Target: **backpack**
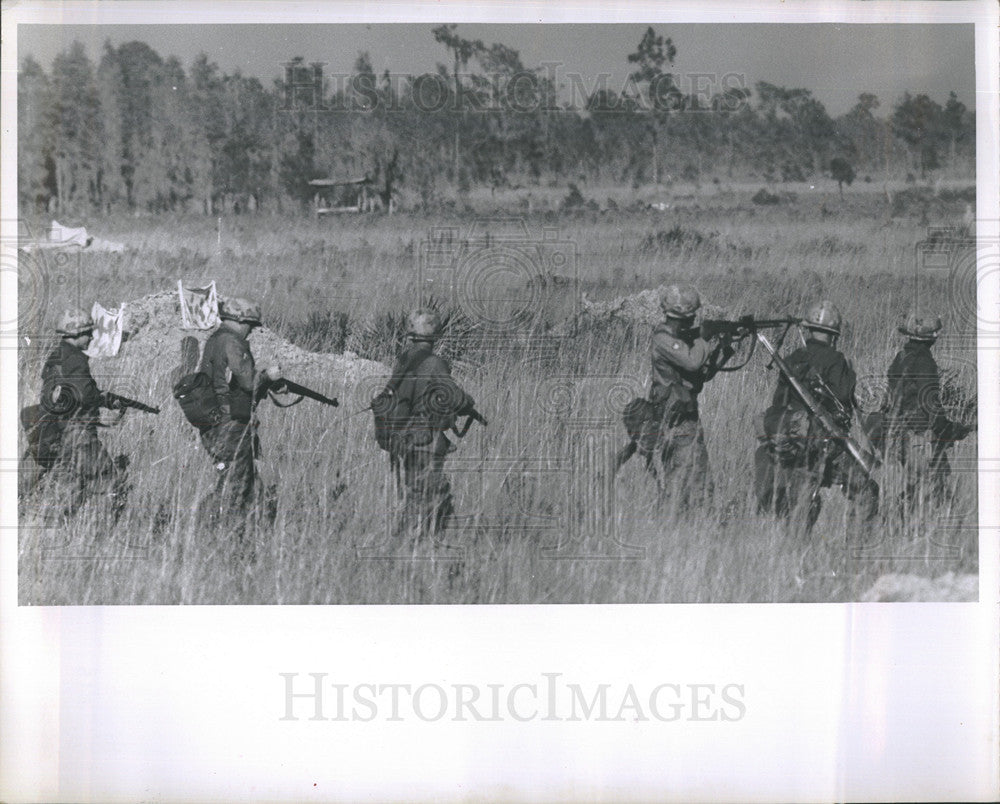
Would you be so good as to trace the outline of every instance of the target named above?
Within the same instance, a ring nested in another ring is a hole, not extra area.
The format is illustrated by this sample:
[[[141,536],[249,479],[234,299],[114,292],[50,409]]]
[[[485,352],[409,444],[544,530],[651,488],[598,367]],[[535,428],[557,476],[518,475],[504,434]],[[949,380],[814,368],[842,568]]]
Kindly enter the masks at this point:
[[[410,446],[425,446],[433,440],[433,434],[429,428],[425,427],[414,428],[414,420],[418,417],[414,408],[414,401],[408,398],[400,397],[396,392],[404,379],[416,370],[428,355],[424,353],[417,353],[403,368],[401,372],[391,378],[384,389],[372,399],[370,408],[373,414],[375,436],[376,442],[381,449],[395,455],[401,454]]]
[[[65,423],[64,419],[51,413],[47,413],[42,405],[32,405],[24,408],[20,411],[20,420],[27,437],[28,452],[40,466],[49,469],[57,462],[61,451],[62,439]]]
[[[205,372],[194,372],[181,377],[173,387],[173,396],[178,402],[188,422],[201,431],[206,430],[218,424],[224,417],[210,377]]]

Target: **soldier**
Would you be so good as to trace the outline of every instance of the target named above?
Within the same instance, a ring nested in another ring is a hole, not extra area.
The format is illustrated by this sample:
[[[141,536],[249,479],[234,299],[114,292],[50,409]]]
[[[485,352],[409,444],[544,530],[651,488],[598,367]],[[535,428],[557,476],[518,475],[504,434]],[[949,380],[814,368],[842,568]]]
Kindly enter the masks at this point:
[[[260,377],[255,373],[255,364],[247,338],[251,331],[262,323],[259,305],[244,299],[234,298],[222,301],[219,306],[220,325],[206,342],[202,356],[200,370],[209,376],[213,384],[220,411],[220,422],[201,431],[201,442],[215,464],[217,479],[215,490],[201,503],[201,515],[214,525],[220,517],[226,520],[245,515],[254,500],[256,473],[255,461],[260,452],[255,410]],[[264,373],[268,380],[277,381],[281,376],[280,366],[271,366]]]
[[[66,309],[61,316],[56,331],[63,339],[47,358],[42,371],[42,397],[38,408],[39,416],[33,447],[29,452],[34,459],[34,466],[26,466],[26,492],[48,471],[54,483],[69,491],[65,512],[72,513],[87,498],[96,494],[109,494],[116,516],[121,511],[127,491],[124,472],[125,458],[114,463],[97,435],[101,407],[115,407],[99,389],[90,371],[89,359],[84,351],[91,341],[94,324],[90,315],[79,309]]]
[[[773,509],[780,515],[785,515],[798,505],[808,502],[807,527],[811,528],[818,517],[821,505],[819,489],[838,483],[868,521],[877,513],[877,487],[863,472],[843,446],[825,435],[785,377],[781,375],[770,406],[764,415],[765,436],[755,455],[755,489],[760,511]],[[854,405],[856,375],[848,360],[836,348],[842,321],[839,310],[830,301],[821,301],[810,308],[802,324],[807,333],[804,345],[785,358],[791,373],[805,385],[817,402],[825,408],[845,433],[849,432]]]
[[[904,500],[915,501],[924,480],[931,479],[934,499],[939,503],[943,500],[950,469],[947,452],[951,444],[966,437],[974,428],[949,419],[941,406],[939,371],[931,350],[943,327],[940,318],[922,317],[912,311],[897,330],[909,339],[892,361],[887,373],[888,391],[880,423],[876,415],[869,420],[873,436],[903,466],[905,477]]]
[[[696,289],[670,285],[661,293],[660,304],[666,319],[653,330],[651,351],[652,377],[649,401],[641,400],[626,410],[626,424],[631,440],[616,457],[616,469],[637,451],[645,458],[647,468],[656,473],[653,458],[657,455],[662,473],[659,481],[663,491],[671,487],[679,493],[678,502],[683,508],[692,503],[695,497],[708,498],[712,492],[707,450],[698,411],[698,396],[708,380],[712,379],[734,352],[727,342],[712,348],[693,327],[696,314],[702,305]]]
[[[401,461],[405,491],[404,511],[399,530],[412,527],[419,533],[442,531],[454,510],[449,481],[444,474],[445,457],[454,447],[444,433],[455,425],[456,416],[474,409],[474,401],[452,378],[448,361],[433,353],[434,342],[439,337],[441,325],[439,317],[433,310],[419,309],[410,314],[408,324],[408,344],[398,357],[392,376],[383,394],[391,394],[397,410],[408,409],[409,413],[394,440],[390,453],[395,467]]]

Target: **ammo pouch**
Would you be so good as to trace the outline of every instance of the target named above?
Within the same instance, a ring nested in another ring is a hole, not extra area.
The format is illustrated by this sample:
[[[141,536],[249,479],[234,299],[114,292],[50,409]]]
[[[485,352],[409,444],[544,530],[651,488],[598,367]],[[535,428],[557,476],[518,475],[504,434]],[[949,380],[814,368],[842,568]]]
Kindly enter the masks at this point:
[[[205,372],[197,372],[183,376],[173,387],[173,394],[188,421],[199,430],[206,430],[220,423],[224,417],[210,377]]]

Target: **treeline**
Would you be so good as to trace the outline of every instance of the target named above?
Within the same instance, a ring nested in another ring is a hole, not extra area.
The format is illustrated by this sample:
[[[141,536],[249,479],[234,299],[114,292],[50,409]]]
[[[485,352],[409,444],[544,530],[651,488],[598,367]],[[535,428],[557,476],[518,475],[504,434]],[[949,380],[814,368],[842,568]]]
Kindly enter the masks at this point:
[[[515,49],[460,37],[455,26],[441,26],[431,32],[450,60],[431,74],[413,77],[377,73],[367,52],[359,54],[350,76],[322,75],[321,68],[294,57],[269,87],[256,78],[224,73],[202,54],[185,70],[176,57],[163,58],[145,43],[107,44],[96,66],[78,42],[57,57],[48,73],[29,55],[20,64],[18,87],[19,196],[24,209],[56,211],[277,211],[310,203],[314,195],[309,179],[370,177],[384,201],[403,192],[409,203],[429,207],[479,185],[498,187],[581,182],[641,185],[738,180],[773,182],[811,180],[822,174],[879,181],[940,174],[974,176],[975,118],[953,92],[943,107],[925,95],[903,95],[882,117],[879,98],[864,92],[850,112],[833,119],[809,90],[759,82],[752,90],[731,74],[703,86],[689,86],[670,70],[677,48],[650,27],[628,59],[632,72],[621,87],[561,74],[550,65],[527,68]]]

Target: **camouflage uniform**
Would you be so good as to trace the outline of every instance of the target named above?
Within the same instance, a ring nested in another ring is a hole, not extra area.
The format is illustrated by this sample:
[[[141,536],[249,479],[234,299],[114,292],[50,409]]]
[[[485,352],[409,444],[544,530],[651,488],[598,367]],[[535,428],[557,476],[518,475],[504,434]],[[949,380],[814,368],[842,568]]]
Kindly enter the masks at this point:
[[[202,504],[203,514],[213,516],[245,513],[253,501],[256,477],[255,458],[260,452],[254,414],[255,364],[247,340],[224,319],[219,327],[208,339],[204,348],[200,370],[211,378],[223,415],[220,423],[201,432],[202,445],[215,464],[217,479],[215,490]]]
[[[877,491],[843,446],[828,439],[783,374],[764,418],[765,436],[755,455],[755,491],[760,509],[786,514],[798,505],[808,502],[807,522],[810,527],[819,515],[821,503],[818,488],[841,485],[849,499],[856,501],[867,520],[877,513]],[[831,345],[809,337],[805,344],[784,359],[791,371],[846,432],[850,429],[857,375],[844,355]]]
[[[911,500],[915,499],[924,480],[931,479],[934,498],[939,502],[944,498],[950,467],[947,452],[952,443],[965,437],[973,428],[948,419],[941,405],[938,367],[931,352],[934,337],[921,339],[912,337],[895,357],[887,371],[888,393],[880,422],[875,416],[869,420],[873,439],[903,466],[905,481],[904,498]]]
[[[705,383],[715,372],[710,362],[711,352],[708,343],[699,337],[685,333],[678,335],[671,333],[665,323],[654,328],[651,347],[652,381],[650,400],[653,406],[653,419],[660,426],[643,434],[636,446],[651,469],[654,455],[658,457],[662,473],[660,480],[661,486],[676,493],[681,506],[692,504],[697,496],[709,497],[712,492],[708,456],[703,429],[699,418],[698,397]]]
[[[654,327],[651,346],[651,387],[649,400],[635,399],[625,408],[624,420],[631,441],[615,457],[616,470],[636,452],[644,457],[647,469],[658,475],[661,490],[671,492],[680,506],[685,507],[701,498],[711,497],[712,489],[707,450],[698,412],[698,397],[706,381],[712,378],[732,354],[732,350],[714,349],[691,328],[702,301],[694,288],[671,285],[661,290],[660,303],[666,320]]]
[[[390,383],[396,397],[409,403],[412,414],[399,440],[399,446],[392,454],[392,460],[401,464],[405,494],[404,510],[398,530],[414,529],[420,532],[436,532],[443,529],[454,510],[450,484],[444,472],[444,462],[452,447],[444,432],[454,425],[457,413],[474,407],[474,401],[452,378],[448,361],[433,353],[432,342],[418,339],[399,354]]]

